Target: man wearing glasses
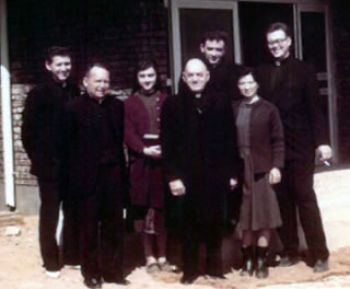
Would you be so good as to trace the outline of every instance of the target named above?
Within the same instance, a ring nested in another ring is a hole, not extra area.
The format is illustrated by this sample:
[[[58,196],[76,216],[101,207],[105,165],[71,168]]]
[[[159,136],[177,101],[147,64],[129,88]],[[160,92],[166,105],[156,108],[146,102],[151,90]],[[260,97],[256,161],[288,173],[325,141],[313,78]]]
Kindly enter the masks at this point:
[[[325,119],[319,103],[320,99],[315,71],[312,66],[291,56],[290,50],[292,45],[292,41],[288,26],[283,23],[273,23],[268,29],[266,35],[267,45],[274,62],[261,66],[258,71],[260,83],[260,94],[276,105],[279,110],[285,133],[286,159],[284,168],[282,172],[282,182],[275,187],[279,201],[283,224],[279,232],[284,248],[280,266],[290,266],[299,261],[298,251],[299,243],[297,231],[297,211],[298,211],[311,259],[314,272],[323,272],[328,270],[328,260],[329,254],[317,200],[313,187],[313,178],[315,158],[315,151],[321,161],[326,161],[332,157],[332,149],[328,144]]]

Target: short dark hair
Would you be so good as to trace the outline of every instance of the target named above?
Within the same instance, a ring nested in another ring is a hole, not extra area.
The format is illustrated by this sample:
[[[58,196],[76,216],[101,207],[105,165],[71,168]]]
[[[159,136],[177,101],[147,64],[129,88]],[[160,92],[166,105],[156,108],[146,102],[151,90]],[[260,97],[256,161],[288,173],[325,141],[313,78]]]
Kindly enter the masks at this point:
[[[274,32],[278,30],[280,30],[284,31],[287,36],[290,37],[291,37],[291,34],[290,29],[288,25],[282,22],[276,22],[271,24],[270,24],[267,30],[266,31],[266,35],[270,33]]]
[[[57,56],[66,56],[71,58],[71,54],[70,50],[66,47],[60,46],[52,46],[48,48],[47,51],[45,59],[46,62],[51,63],[54,57]]]
[[[242,78],[250,74],[253,76],[254,80],[258,82],[258,81],[255,69],[251,67],[244,67],[242,68],[241,68],[238,74],[237,81],[237,82]]]
[[[228,35],[225,31],[219,30],[215,30],[211,31],[208,31],[204,33],[201,40],[201,44],[203,44],[204,45],[207,40],[211,40],[221,41],[221,40],[225,43],[225,47],[227,45],[228,41]]]
[[[155,60],[151,59],[142,59],[138,61],[135,67],[134,73],[133,88],[133,92],[135,92],[139,90],[140,88],[140,84],[139,86],[137,74],[141,71],[145,70],[149,68],[153,67],[155,71],[157,76],[156,81],[154,88],[157,90],[158,89],[160,89],[160,77],[157,64]]]
[[[110,71],[108,67],[104,63],[98,62],[94,62],[88,65],[86,70],[85,71],[84,77],[88,76],[88,75],[92,69],[96,67],[104,69],[110,73]]]

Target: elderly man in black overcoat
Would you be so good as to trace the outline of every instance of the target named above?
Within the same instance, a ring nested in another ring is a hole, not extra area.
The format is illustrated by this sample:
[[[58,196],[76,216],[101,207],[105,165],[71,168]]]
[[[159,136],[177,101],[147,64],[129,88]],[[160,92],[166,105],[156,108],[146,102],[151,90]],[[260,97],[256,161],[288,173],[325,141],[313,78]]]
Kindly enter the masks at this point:
[[[234,122],[228,99],[217,92],[206,89],[210,76],[209,72],[204,62],[198,59],[192,59],[187,62],[182,76],[186,86],[178,95],[167,98],[163,107],[161,121],[161,140],[165,174],[172,196],[172,205],[177,207],[178,220],[182,226],[182,238],[183,274],[181,282],[187,284],[192,283],[198,276],[199,243],[203,240],[207,249],[207,262],[206,273],[210,276],[216,278],[224,278],[223,273],[221,253],[222,229],[227,215],[226,206],[228,195],[235,184],[239,162],[235,140]]]
[[[111,283],[124,284],[128,282],[123,278],[122,266],[122,259],[123,222],[122,213],[123,208],[125,165],[123,146],[124,109],[122,102],[108,94],[110,79],[110,72],[102,64],[94,64],[88,69],[83,81],[86,93],[78,99],[67,106],[66,115],[67,141],[69,145],[70,172],[71,184],[71,197],[79,200],[80,206],[81,238],[81,268],[85,285],[90,288],[101,288],[102,281]]]
[[[312,66],[305,62],[294,58],[290,52],[292,41],[289,29],[284,23],[274,23],[268,29],[266,34],[267,46],[273,58],[273,62],[260,67],[258,71],[261,95],[276,105],[279,110],[285,134],[286,158],[285,164],[282,174],[282,181],[276,188],[280,206],[283,225],[279,231],[281,240],[284,246],[283,257],[280,264],[284,266],[290,266],[298,261],[298,251],[299,243],[297,231],[297,219],[296,215],[298,211],[312,263],[314,267],[314,272],[322,272],[328,270],[328,261],[329,253],[327,248],[325,235],[316,196],[313,187],[313,177],[315,165],[315,149],[321,161],[326,161],[332,157],[332,150],[328,144],[325,118],[321,109],[316,74]]]

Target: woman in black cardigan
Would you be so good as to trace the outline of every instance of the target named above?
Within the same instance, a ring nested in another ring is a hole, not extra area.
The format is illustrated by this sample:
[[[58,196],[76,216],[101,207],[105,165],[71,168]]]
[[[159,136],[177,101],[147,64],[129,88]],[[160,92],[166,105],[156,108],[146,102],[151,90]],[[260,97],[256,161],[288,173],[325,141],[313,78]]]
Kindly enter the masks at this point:
[[[255,79],[253,70],[248,67],[242,70],[238,79],[238,87],[243,98],[241,101],[234,102],[233,107],[236,120],[238,145],[240,154],[244,162],[244,171],[243,194],[239,223],[239,227],[242,231],[243,236],[242,249],[244,261],[241,275],[252,275],[255,269],[257,278],[266,278],[268,275],[268,269],[266,265],[266,258],[269,242],[271,230],[281,225],[281,219],[278,205],[275,193],[271,185],[278,183],[281,179],[280,169],[283,165],[284,161],[284,150],[283,131],[281,122],[278,111],[274,105],[262,99],[257,95],[258,85]]]

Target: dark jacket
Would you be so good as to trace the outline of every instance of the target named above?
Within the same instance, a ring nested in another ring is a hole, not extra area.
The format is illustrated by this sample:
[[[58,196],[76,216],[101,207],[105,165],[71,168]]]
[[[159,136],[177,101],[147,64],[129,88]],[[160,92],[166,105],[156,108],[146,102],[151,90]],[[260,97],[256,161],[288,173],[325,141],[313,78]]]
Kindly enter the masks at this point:
[[[60,165],[64,157],[64,153],[63,128],[63,113],[65,103],[81,94],[77,85],[69,83],[64,87],[60,84],[50,80],[48,82],[37,86],[30,91],[26,100],[23,113],[22,136],[23,145],[32,163],[31,169],[31,173],[37,176],[43,180],[52,180],[57,178]]]
[[[117,99],[111,96],[107,96],[100,105],[86,94],[67,105],[65,114],[66,140],[68,144],[68,150],[71,186],[70,193],[79,196],[89,195],[93,190],[95,185],[97,174],[101,165],[101,159],[104,159],[103,164],[112,165],[121,167],[121,175],[115,177],[121,179],[121,184],[125,175],[125,161],[123,149],[124,111],[123,103]],[[105,128],[102,127],[100,108],[103,109],[107,118],[108,144],[104,138],[103,132]],[[109,147],[108,155],[105,155],[105,151],[103,145]]]
[[[266,100],[260,99],[256,103],[251,104],[252,108],[250,123],[250,129],[249,133],[250,137],[250,151],[254,167],[254,173],[268,173],[273,167],[282,168],[284,164],[284,148],[283,129],[277,108]],[[237,118],[238,111],[241,101],[232,102],[235,117]]]
[[[302,160],[314,158],[314,149],[319,145],[328,143],[325,118],[324,113],[321,108],[316,74],[312,66],[302,61],[290,57],[282,62],[280,66],[269,64],[261,66],[258,70],[258,79],[260,86],[260,95],[271,102],[278,108],[284,129],[286,148],[286,160],[292,160],[297,159]]]
[[[164,192],[161,184],[158,189],[158,190],[150,192],[150,165],[147,163],[154,163],[154,161],[144,155],[143,152],[145,145],[143,138],[145,134],[149,133],[150,125],[149,115],[145,106],[137,95],[133,94],[125,101],[125,127],[124,132],[125,144],[127,145],[129,154],[129,180],[131,204],[136,205],[157,207],[159,208],[163,207],[163,198]],[[157,102],[156,106],[158,114],[156,118],[160,120],[161,109],[165,99],[165,95],[158,91],[157,96]],[[160,164],[160,160],[156,162]]]
[[[229,191],[229,178],[237,176],[240,165],[236,144],[234,122],[230,104],[225,96],[207,90],[203,92],[203,102],[200,106],[200,113],[197,109],[194,94],[187,89],[178,95],[167,98],[163,107],[161,121],[161,138],[165,176],[168,182],[179,178],[183,181],[186,188],[186,194],[182,197],[173,197],[173,203],[181,203],[179,221],[185,221],[189,218],[193,218],[197,221],[203,223],[222,223],[227,216],[227,199]]]

